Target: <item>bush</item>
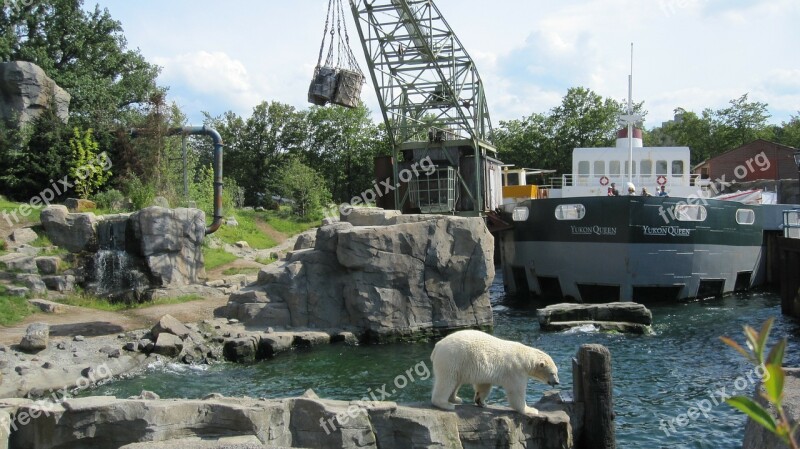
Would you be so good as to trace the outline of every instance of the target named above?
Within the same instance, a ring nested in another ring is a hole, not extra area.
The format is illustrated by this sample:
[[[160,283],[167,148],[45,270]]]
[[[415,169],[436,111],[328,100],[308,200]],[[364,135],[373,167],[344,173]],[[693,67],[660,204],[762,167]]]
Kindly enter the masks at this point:
[[[125,197],[123,193],[115,189],[112,189],[95,194],[93,198],[100,209],[114,211],[119,211],[123,209]]]
[[[143,183],[138,177],[131,176],[126,179],[127,195],[131,200],[134,210],[138,210],[151,206],[156,195],[156,191],[153,185]]]

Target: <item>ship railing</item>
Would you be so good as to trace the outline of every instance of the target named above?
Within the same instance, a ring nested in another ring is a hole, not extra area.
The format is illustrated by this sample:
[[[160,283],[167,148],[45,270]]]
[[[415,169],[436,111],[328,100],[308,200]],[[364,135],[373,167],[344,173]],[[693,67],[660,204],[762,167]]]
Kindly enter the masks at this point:
[[[704,179],[698,174],[668,175],[670,174],[651,174],[649,175],[634,175],[632,181],[636,186],[643,187],[653,187],[657,188],[662,185],[666,185],[668,189],[670,185],[685,186],[696,186],[702,190],[708,187],[711,183],[709,179]],[[554,182],[558,180],[561,185],[565,187],[587,187],[606,186],[613,182],[619,187],[625,185],[628,181],[628,176],[618,173],[608,173],[594,174],[565,174],[558,178],[553,178]]]

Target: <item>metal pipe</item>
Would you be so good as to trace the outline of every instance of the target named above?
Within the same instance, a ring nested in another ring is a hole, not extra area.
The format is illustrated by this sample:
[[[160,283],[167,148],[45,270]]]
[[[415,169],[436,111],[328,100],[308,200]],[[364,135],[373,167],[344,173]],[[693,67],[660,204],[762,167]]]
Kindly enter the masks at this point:
[[[170,129],[166,135],[206,135],[211,137],[214,145],[213,156],[213,167],[214,179],[213,183],[214,193],[214,199],[213,220],[211,224],[206,227],[205,234],[208,235],[218,230],[222,223],[223,216],[222,213],[223,162],[222,155],[223,141],[220,135],[215,129],[205,126],[186,126]],[[131,129],[131,136],[135,138],[141,135],[153,134],[148,130],[144,129]]]

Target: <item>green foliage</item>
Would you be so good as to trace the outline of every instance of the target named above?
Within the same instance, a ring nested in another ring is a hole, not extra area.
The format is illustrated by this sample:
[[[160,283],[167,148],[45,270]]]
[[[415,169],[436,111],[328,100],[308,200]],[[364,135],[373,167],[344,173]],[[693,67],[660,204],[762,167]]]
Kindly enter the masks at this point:
[[[34,308],[28,303],[27,298],[21,297],[16,297],[7,295],[6,288],[0,284],[0,325],[5,326],[9,326],[17,323],[21,321],[26,317],[35,312]]]
[[[204,257],[205,266],[206,270],[211,270],[234,261],[238,257],[220,248],[209,248],[204,246],[202,250]]]
[[[45,248],[49,247],[54,246],[45,233],[41,230],[38,231],[37,237],[34,241],[30,243],[31,246],[41,248]]]
[[[264,212],[267,223],[276,230],[290,237],[294,235],[299,234],[319,225],[319,220],[315,219],[300,219],[291,213],[291,208],[284,206],[280,210],[274,211],[268,211]]]
[[[610,146],[615,138],[615,132],[618,128],[617,119],[623,108],[622,104],[612,99],[605,99],[587,88],[579,87],[569,89],[559,106],[552,109],[546,114],[535,113],[520,120],[500,122],[500,128],[495,131],[494,140],[503,161],[521,167],[552,169],[562,174],[571,172],[571,156],[574,148]],[[633,109],[644,115],[641,104],[637,104]]]
[[[316,171],[295,158],[291,158],[281,170],[280,189],[283,195],[295,201],[292,206],[294,213],[303,218],[321,217],[322,206],[331,202],[331,196],[326,187],[324,178]]]
[[[262,257],[257,257],[255,260],[256,262],[261,264],[268,265],[278,260],[278,258],[274,257],[268,257],[270,258]]]
[[[239,226],[228,226],[223,223],[221,227],[214,235],[222,241],[226,243],[233,244],[240,241],[245,241],[249,244],[251,248],[260,249],[270,248],[276,245],[275,241],[257,227],[255,212],[239,210],[234,214]]]
[[[241,267],[237,268],[231,267],[223,270],[222,274],[226,276],[231,276],[241,274],[251,275],[259,272],[261,268],[255,267]]]
[[[142,209],[151,205],[156,195],[155,189],[153,185],[143,183],[138,177],[132,176],[128,176],[126,184],[126,194],[130,199],[134,210]]]
[[[719,337],[723,342],[734,349],[750,362],[758,366],[763,366],[765,373],[762,381],[764,388],[763,398],[777,410],[777,417],[773,416],[769,411],[760,404],[748,397],[742,396],[736,396],[725,400],[728,404],[741,411],[753,420],[777,436],[793,449],[799,449],[794,437],[798,425],[792,426],[786,415],[783,405],[785,373],[782,364],[787,342],[786,338],[782,339],[772,347],[766,355],[766,346],[774,320],[770,318],[764,323],[759,332],[749,326],[744,326],[744,331],[747,342],[747,350],[729,337]]]
[[[123,193],[115,189],[110,189],[103,192],[97,193],[93,196],[93,200],[95,201],[99,209],[115,212],[123,210],[125,197]]]
[[[83,199],[87,199],[92,193],[101,188],[107,182],[111,175],[111,160],[106,152],[99,153],[99,145],[93,136],[93,132],[91,128],[82,133],[79,128],[75,127],[73,136],[69,141],[72,156],[69,173],[75,190]]]

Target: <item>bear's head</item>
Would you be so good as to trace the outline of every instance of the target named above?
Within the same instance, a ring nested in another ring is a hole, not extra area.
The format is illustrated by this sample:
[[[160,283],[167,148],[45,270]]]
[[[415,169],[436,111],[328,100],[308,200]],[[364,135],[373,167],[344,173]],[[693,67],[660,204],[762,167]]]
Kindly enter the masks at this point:
[[[559,384],[558,369],[551,357],[543,352],[539,351],[536,358],[533,361],[533,365],[529,374],[531,377],[549,385],[554,386]]]

